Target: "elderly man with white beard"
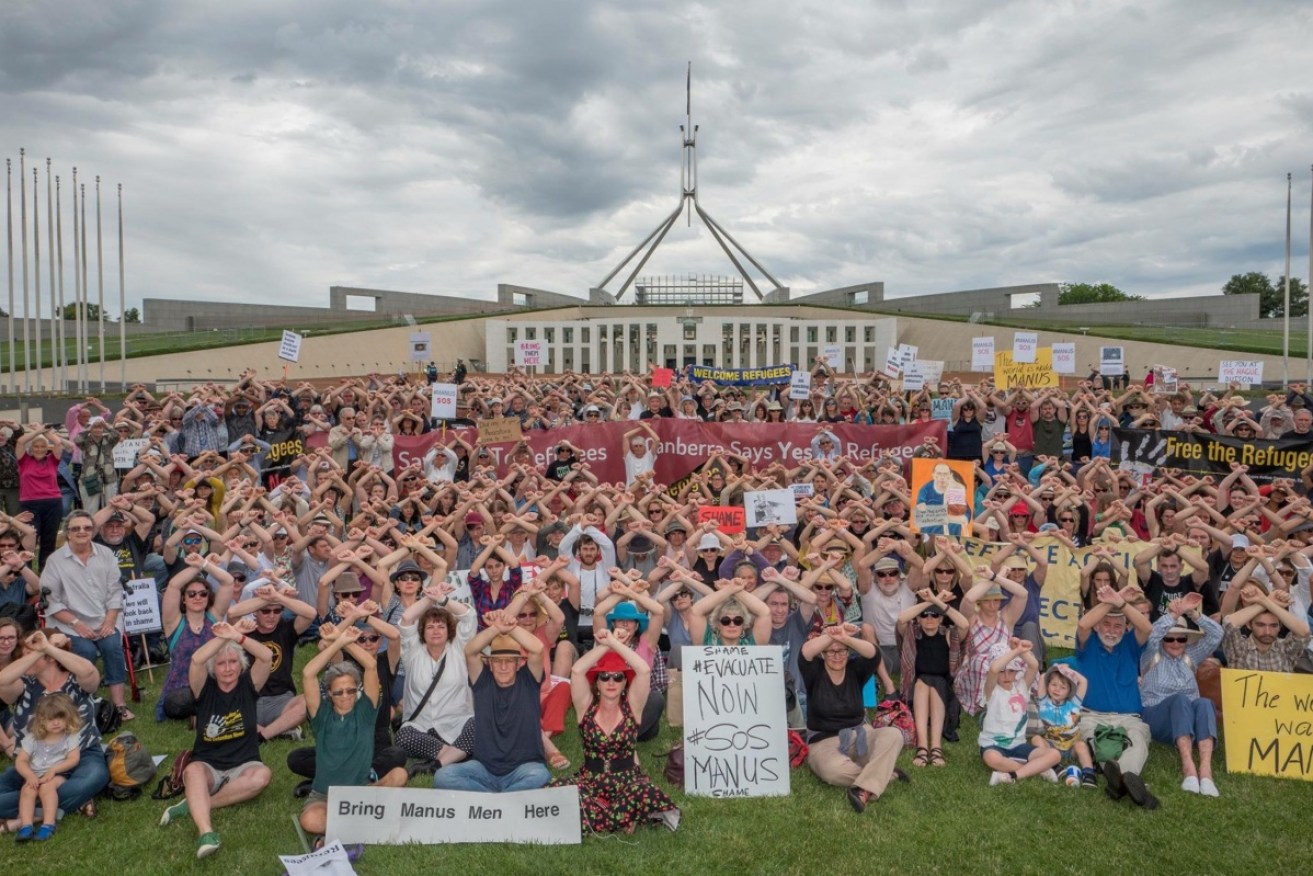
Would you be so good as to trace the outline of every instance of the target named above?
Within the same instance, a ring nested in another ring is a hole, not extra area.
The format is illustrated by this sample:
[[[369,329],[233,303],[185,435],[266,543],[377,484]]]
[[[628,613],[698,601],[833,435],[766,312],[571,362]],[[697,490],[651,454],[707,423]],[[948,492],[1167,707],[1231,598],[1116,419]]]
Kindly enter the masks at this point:
[[[1125,729],[1129,742],[1116,758],[1105,760],[1102,765],[1107,795],[1115,801],[1129,795],[1136,804],[1147,809],[1157,809],[1159,803],[1147,789],[1140,775],[1149,753],[1150,727],[1141,719],[1142,703],[1138,681],[1140,658],[1153,629],[1148,617],[1132,603],[1141,595],[1137,587],[1128,587],[1119,592],[1105,586],[1098,591],[1098,602],[1078,623],[1077,650],[1080,670],[1089,680],[1078,728],[1080,736],[1096,749],[1093,743],[1097,728],[1101,726]]]

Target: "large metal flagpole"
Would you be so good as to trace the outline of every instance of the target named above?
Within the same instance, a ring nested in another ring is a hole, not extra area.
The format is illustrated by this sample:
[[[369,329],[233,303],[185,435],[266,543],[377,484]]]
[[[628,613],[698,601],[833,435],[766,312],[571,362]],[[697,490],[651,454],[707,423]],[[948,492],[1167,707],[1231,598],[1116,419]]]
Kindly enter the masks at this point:
[[[60,392],[66,392],[68,388],[67,379],[67,360],[65,310],[64,266],[62,243],[62,183],[58,174],[55,179],[56,195],[56,241],[58,260],[58,318],[57,322],[59,335],[58,345],[60,350],[59,385]]]
[[[47,198],[47,248],[49,263],[48,279],[50,299],[50,322],[48,330],[51,355],[50,361],[51,373],[51,390],[56,391],[61,389],[57,381],[57,368],[59,352],[57,324],[58,314],[56,303],[56,288],[53,190],[52,171],[52,162],[49,156],[46,160]]]
[[[83,327],[84,346],[89,345],[90,332],[86,322],[86,312],[89,300],[89,282],[88,278],[89,262],[87,250],[88,244],[88,234],[86,220],[86,197],[85,183],[80,183],[79,188],[81,236],[81,267],[82,271],[80,317]],[[87,393],[89,384],[90,356],[84,353],[83,360],[84,366],[82,370],[79,393]]]
[[[30,312],[30,302],[28,276],[25,165],[25,150],[20,147],[20,228],[23,304],[24,383],[24,393],[30,393],[31,385]]]
[[[71,199],[72,211],[72,244],[73,258],[75,342],[74,347],[75,362],[74,367],[74,381],[81,391],[82,372],[85,353],[85,339],[83,335],[81,319],[81,277],[80,232],[78,220],[78,175],[77,168],[73,166],[72,173]]]
[[[126,318],[124,252],[122,183],[117,185],[118,250],[120,319],[119,324],[120,348],[120,391],[126,392]]]
[[[36,389],[39,393],[44,391],[44,373],[42,367],[42,327],[41,282],[40,233],[39,208],[39,175],[37,167],[33,167],[33,240],[35,317],[33,324],[35,339]]]
[[[1313,388],[1313,187],[1311,187],[1310,198],[1309,270],[1306,280],[1308,328],[1306,352],[1306,392]],[[1313,175],[1313,166],[1311,166],[1311,175]]]
[[[1290,302],[1291,225],[1292,191],[1292,174],[1287,173],[1288,189],[1286,225],[1285,258],[1285,269],[1283,301],[1283,389],[1288,389],[1289,381]]]
[[[7,211],[6,216],[7,244],[8,305],[7,328],[8,352],[8,389],[11,393],[16,391],[16,369],[14,317],[15,307],[13,258],[12,205],[12,171],[11,160],[6,157],[7,195]]]
[[[105,394],[105,312],[101,205],[101,179],[98,174],[95,179],[96,199],[97,259],[98,283],[98,335],[99,357],[99,372],[100,394]]]

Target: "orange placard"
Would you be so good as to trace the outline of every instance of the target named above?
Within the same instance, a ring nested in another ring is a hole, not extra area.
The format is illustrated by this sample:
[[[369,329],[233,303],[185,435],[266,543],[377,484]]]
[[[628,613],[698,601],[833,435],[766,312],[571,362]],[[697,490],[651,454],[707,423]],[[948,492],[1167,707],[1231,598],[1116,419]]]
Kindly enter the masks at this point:
[[[968,535],[974,500],[974,464],[968,461],[940,459],[914,458],[911,469],[911,487],[914,498],[912,513],[913,528],[927,535],[946,535],[957,537]]]
[[[738,534],[744,532],[746,519],[744,508],[732,506],[701,506],[698,510],[698,524],[704,523],[709,520],[714,520],[718,525],[718,531],[728,535]]]

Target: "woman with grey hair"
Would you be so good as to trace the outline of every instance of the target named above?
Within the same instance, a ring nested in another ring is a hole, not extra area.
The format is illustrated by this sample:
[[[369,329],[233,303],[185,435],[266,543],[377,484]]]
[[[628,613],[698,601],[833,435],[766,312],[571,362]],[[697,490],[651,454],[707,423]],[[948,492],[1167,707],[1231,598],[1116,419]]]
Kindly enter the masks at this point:
[[[770,610],[759,598],[750,592],[737,579],[733,582],[717,581],[717,590],[692,605],[689,631],[692,641],[705,645],[730,646],[763,644],[769,642],[771,631]]]

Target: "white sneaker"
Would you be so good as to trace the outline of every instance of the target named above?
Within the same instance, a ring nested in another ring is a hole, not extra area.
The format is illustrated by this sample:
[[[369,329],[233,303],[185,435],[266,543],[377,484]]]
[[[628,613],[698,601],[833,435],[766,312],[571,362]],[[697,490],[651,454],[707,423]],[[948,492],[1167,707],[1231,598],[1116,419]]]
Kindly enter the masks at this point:
[[[1197,794],[1201,792],[1201,783],[1197,776],[1186,776],[1181,784],[1181,788],[1184,792]]]
[[[1012,775],[1006,772],[994,771],[990,777],[989,784],[991,787],[1001,784],[1009,784],[1014,782]]]
[[[1039,776],[1046,781],[1056,784],[1058,781],[1058,777],[1054,769],[1050,768],[1040,773]]]
[[[1199,793],[1207,797],[1211,797],[1215,798],[1220,796],[1219,791],[1217,787],[1211,778],[1205,778],[1200,780],[1199,785]]]

